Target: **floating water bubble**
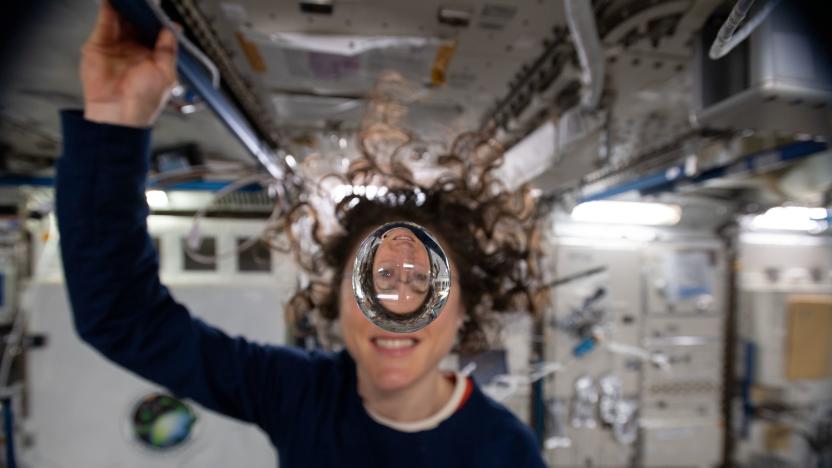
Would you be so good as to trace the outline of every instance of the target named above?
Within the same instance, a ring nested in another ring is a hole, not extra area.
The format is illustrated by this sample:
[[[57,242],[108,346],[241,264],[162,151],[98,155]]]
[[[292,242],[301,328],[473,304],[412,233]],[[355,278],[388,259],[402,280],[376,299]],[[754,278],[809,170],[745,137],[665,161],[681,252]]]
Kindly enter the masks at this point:
[[[438,317],[449,296],[451,279],[448,259],[436,239],[426,230],[420,226],[409,222],[392,222],[379,227],[364,240],[358,250],[354,264],[352,281],[355,298],[363,314],[376,325],[390,332],[407,333],[422,329]]]

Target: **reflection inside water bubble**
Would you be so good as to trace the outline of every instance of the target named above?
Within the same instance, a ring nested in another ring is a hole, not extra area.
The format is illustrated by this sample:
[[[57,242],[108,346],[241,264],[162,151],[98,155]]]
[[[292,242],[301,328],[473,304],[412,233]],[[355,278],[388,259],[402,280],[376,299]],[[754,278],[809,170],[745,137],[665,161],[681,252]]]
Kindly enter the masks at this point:
[[[356,256],[353,273],[353,287],[357,303],[366,317],[383,329],[394,332],[406,333],[421,329],[436,318],[447,300],[450,290],[450,270],[447,257],[433,236],[416,224],[405,222],[396,222],[386,224],[375,230],[360,246]]]
[[[408,229],[400,227],[395,227],[382,234],[381,239],[372,262],[373,281],[374,291],[377,297],[388,310],[398,314],[403,314],[415,311],[424,301],[429,289],[430,267],[427,250],[423,247],[414,234]]]

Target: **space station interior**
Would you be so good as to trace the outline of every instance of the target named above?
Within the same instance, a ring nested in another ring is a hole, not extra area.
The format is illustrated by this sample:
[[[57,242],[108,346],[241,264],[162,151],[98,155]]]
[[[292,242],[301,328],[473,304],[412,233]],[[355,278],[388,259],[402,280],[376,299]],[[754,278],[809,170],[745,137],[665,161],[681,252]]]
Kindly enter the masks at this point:
[[[487,347],[471,354],[456,346],[439,364],[444,371],[471,377],[484,394],[507,408],[532,434],[541,460],[550,467],[832,467],[832,60],[832,23],[823,1],[719,0],[109,0],[109,5],[145,48],[164,29],[175,31],[177,80],[154,126],[146,190],[147,222],[162,282],[193,315],[233,336],[308,352],[343,350],[335,325],[293,320],[287,304],[314,281],[324,254],[299,255],[340,219],[343,200],[393,200],[405,187],[418,197],[456,163],[465,187],[482,186],[480,197],[522,192],[532,207],[518,223],[524,267],[508,274],[533,296],[488,315]],[[37,468],[274,467],[284,461],[266,433],[115,365],[80,339],[67,292],[61,238],[67,220],[56,221],[56,173],[65,145],[58,112],[85,107],[79,72],[81,49],[103,8],[98,0],[32,0],[3,6],[0,89],[0,382],[2,414],[0,466]],[[455,280],[441,248],[427,248],[433,282],[420,308],[439,324]],[[385,330],[404,331],[383,295],[364,297],[360,277],[350,283],[364,315]],[[372,256],[384,249],[382,236],[374,240]],[[452,233],[434,232],[440,246]],[[502,466],[524,466],[521,460],[503,460]],[[182,360],[176,354],[156,357],[162,361]]]

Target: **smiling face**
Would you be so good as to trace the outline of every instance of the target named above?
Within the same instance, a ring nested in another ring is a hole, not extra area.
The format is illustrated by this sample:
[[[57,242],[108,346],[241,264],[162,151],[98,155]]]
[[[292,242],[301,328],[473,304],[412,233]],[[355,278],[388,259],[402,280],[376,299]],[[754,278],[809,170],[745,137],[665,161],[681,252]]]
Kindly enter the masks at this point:
[[[354,297],[352,285],[352,266],[355,256],[355,248],[343,269],[339,299],[342,334],[346,348],[357,364],[359,378],[365,379],[367,383],[382,391],[393,391],[406,388],[435,371],[440,360],[449,353],[454,344],[464,313],[461,300],[455,265],[451,261],[451,273],[452,283],[448,300],[439,316],[424,328],[412,333],[391,333],[373,324],[362,313]],[[407,229],[396,228],[385,234],[385,238],[377,251],[373,266],[374,274],[381,272],[380,277],[374,279],[377,291],[387,289],[387,294],[400,296],[404,301],[392,301],[384,304],[391,312],[400,313],[412,312],[421,304],[427,293],[427,277],[420,279],[420,273],[428,272],[428,255],[424,248]]]

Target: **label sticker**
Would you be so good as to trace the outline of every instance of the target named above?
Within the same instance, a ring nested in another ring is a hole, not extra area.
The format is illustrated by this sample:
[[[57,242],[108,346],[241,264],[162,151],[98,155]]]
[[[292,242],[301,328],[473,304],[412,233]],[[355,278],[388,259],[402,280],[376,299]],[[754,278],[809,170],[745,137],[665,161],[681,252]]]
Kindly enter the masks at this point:
[[[248,16],[247,12],[243,6],[237,3],[230,3],[224,2],[220,4],[221,8],[226,17],[233,22],[239,23],[243,23],[248,20]]]
[[[516,14],[517,10],[516,6],[504,4],[487,4],[483,6],[480,14],[479,23],[479,27],[483,29],[494,30],[502,30],[509,24]]]
[[[457,46],[457,41],[455,40],[439,47],[431,72],[431,81],[434,86],[439,86],[444,85],[447,81],[447,70]]]

